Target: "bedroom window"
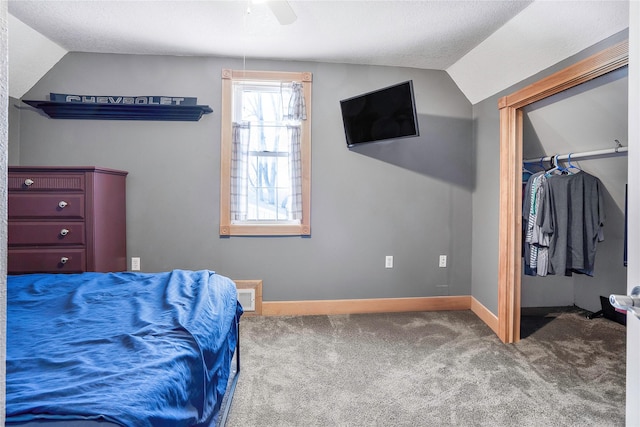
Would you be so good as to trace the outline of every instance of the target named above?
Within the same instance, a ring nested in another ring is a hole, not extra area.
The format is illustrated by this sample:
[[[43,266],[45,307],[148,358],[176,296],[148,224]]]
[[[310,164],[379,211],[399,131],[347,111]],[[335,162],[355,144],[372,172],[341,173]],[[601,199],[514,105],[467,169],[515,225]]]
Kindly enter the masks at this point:
[[[220,236],[242,235],[310,235],[310,229],[311,103],[312,73],[222,70],[222,100]]]

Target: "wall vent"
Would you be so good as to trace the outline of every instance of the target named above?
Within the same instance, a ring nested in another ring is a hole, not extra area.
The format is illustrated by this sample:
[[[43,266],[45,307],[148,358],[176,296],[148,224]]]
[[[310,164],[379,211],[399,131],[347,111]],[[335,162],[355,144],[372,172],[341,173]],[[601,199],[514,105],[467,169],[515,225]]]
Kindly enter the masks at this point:
[[[238,296],[238,300],[242,306],[245,312],[256,312],[256,294],[255,289],[249,288],[245,289],[237,289]]]

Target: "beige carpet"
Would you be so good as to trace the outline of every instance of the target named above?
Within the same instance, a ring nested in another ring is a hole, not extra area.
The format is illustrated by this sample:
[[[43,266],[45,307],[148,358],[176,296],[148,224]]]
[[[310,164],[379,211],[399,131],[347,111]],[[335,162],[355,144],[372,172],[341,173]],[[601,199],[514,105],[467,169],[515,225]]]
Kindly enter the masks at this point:
[[[615,426],[624,426],[625,398],[625,327],[604,318],[587,320],[583,311],[571,309],[522,318],[527,338],[514,345],[503,345],[488,327],[469,311],[293,317],[243,317],[241,324],[241,354],[242,370],[227,422],[229,427],[268,426]]]

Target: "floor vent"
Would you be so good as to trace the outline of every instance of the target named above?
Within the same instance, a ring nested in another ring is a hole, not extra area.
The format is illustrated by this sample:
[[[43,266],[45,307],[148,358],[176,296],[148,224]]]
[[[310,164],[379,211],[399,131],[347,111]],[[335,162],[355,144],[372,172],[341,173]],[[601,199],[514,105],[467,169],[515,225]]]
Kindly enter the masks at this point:
[[[255,289],[238,289],[238,300],[242,306],[245,312],[255,312],[256,308],[256,303],[255,305],[256,300],[255,298],[256,294]]]
[[[245,315],[262,315],[262,280],[234,280],[237,290],[238,300],[242,306]]]

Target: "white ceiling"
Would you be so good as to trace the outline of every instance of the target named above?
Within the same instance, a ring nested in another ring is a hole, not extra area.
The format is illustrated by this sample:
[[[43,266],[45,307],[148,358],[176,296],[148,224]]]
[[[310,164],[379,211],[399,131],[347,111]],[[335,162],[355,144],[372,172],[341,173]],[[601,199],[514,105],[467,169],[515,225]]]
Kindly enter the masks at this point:
[[[281,25],[266,4],[253,4],[247,0],[124,0],[9,0],[9,39],[10,95],[19,98],[67,52],[98,52],[109,53],[240,57],[364,64],[447,70],[471,102],[475,103],[603,39],[628,27],[628,2],[622,0],[532,1],[484,0],[449,1],[443,0],[343,1],[292,0],[288,1],[298,18],[293,24]]]

